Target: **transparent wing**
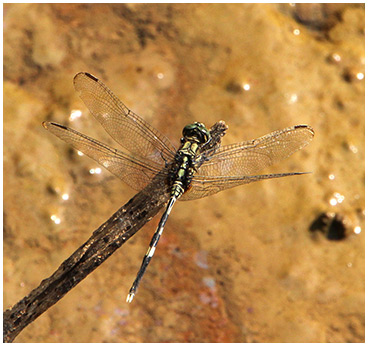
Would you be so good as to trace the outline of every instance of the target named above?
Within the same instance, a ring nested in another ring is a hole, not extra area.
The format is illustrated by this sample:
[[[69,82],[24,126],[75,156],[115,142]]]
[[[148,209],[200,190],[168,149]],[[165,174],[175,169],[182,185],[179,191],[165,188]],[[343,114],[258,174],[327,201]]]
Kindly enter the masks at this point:
[[[134,157],[123,152],[108,146],[96,140],[65,126],[51,122],[44,122],[43,126],[52,133],[86,155],[93,159],[134,189],[139,191],[145,187],[155,176],[160,175],[166,177],[168,173],[163,170],[159,164],[155,164],[144,162]]]
[[[242,176],[256,173],[267,167],[276,163],[288,157],[295,152],[309,144],[313,138],[314,132],[312,128],[306,125],[299,125],[274,132],[253,140],[234,144],[221,147],[214,155],[199,168],[198,175],[215,177],[213,176]],[[203,152],[203,157],[207,154]]]
[[[298,125],[296,126],[273,132],[260,138],[248,141],[222,147],[211,157],[206,158],[207,160],[202,164],[193,178],[190,189],[182,196],[181,200],[187,200],[201,198],[218,192],[225,189],[259,180],[303,173],[288,173],[251,176],[263,169],[284,159],[309,144],[313,138],[314,132],[310,126],[304,125]],[[201,157],[206,157],[205,151]]]
[[[171,143],[169,139],[127,108],[102,82],[92,75],[88,73],[80,72],[74,78],[74,84],[75,88],[79,93],[81,98],[95,118],[99,121],[109,135],[124,148],[131,152],[133,156],[161,164],[163,166],[165,162],[169,162],[174,158],[176,151],[175,147]]]
[[[196,176],[193,179],[189,189],[186,191],[180,199],[180,201],[185,201],[197,199],[209,196],[217,193],[223,190],[229,189],[237,186],[247,184],[253,182],[267,179],[278,178],[288,176],[308,174],[304,172],[294,172],[292,173],[288,173],[272,174],[236,177],[218,177]]]

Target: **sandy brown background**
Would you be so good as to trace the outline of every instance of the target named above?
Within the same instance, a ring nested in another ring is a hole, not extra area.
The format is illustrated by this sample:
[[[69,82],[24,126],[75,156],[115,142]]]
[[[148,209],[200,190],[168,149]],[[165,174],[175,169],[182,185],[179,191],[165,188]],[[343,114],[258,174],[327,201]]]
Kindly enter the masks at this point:
[[[317,134],[311,145],[266,172],[313,171],[311,175],[267,181],[236,188],[202,200],[177,203],[170,217],[158,249],[133,303],[129,305],[124,301],[158,221],[157,217],[80,284],[18,336],[17,342],[364,342],[364,61],[364,5],[202,4],[60,5],[4,4],[4,308],[10,307],[46,278],[111,215],[136,192],[104,170],[100,175],[88,174],[97,165],[88,158],[75,155],[68,146],[42,128],[41,122],[51,119],[111,144],[107,135],[89,113],[73,89],[72,78],[78,71],[88,71],[103,80],[125,104],[175,142],[180,138],[183,125],[199,120],[208,126],[223,119],[230,127],[222,143],[228,144],[258,137],[274,130],[297,124],[310,124]],[[337,214],[344,232],[343,240],[331,241],[321,232],[310,233],[310,226],[323,213]],[[70,123],[69,114],[77,108],[84,115],[78,120]],[[58,226],[49,218],[54,214],[61,220]],[[69,201],[60,197],[65,193],[69,193]]]

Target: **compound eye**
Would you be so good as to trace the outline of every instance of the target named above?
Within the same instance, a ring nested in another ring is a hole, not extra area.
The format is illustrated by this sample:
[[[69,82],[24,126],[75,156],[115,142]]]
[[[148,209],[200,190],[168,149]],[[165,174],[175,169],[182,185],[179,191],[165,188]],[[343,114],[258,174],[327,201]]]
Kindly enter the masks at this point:
[[[202,123],[195,123],[185,126],[183,130],[183,136],[186,138],[190,138],[195,140],[200,143],[204,144],[204,143],[208,142],[210,136],[209,132]]]
[[[198,129],[197,127],[199,134],[200,132],[201,138],[201,143],[203,143],[203,144],[208,142],[210,138],[210,133],[207,128],[206,128],[204,124],[200,123],[196,123],[198,124]]]
[[[195,135],[197,126],[195,125],[197,124],[189,124],[191,125],[186,125],[183,129],[183,136],[186,137],[193,137],[191,136]]]

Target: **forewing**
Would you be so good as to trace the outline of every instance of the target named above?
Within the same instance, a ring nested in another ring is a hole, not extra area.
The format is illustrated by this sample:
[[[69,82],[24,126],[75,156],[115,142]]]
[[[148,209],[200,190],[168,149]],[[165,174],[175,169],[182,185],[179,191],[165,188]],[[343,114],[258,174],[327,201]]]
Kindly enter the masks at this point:
[[[170,162],[174,158],[176,150],[167,137],[162,134],[137,115],[128,109],[102,82],[92,75],[88,73],[80,72],[74,78],[74,85],[76,90],[90,111],[115,141],[130,152],[136,157],[158,163],[163,166],[166,162]]]
[[[225,177],[244,176],[254,174],[288,157],[297,151],[309,144],[313,138],[314,132],[310,126],[304,125],[297,125],[297,126],[286,128],[282,130],[273,132],[269,134],[253,140],[234,144],[221,147],[215,154],[198,169],[198,175],[209,177]],[[205,152],[202,156],[206,156]]]
[[[138,191],[142,189],[158,174],[165,174],[158,164],[149,164],[123,152],[113,148],[96,140],[65,126],[51,122],[44,122],[43,126],[52,133],[89,157],[93,159],[134,189]]]

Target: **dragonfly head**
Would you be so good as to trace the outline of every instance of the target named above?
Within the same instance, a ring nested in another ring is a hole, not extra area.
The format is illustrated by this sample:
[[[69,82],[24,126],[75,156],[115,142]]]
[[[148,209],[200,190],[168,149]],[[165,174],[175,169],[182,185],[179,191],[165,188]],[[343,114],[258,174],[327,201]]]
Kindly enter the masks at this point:
[[[183,128],[183,134],[184,140],[188,140],[195,141],[200,144],[204,144],[208,142],[210,140],[211,136],[209,131],[205,126],[204,124],[197,122],[195,122],[195,123],[187,125]]]

